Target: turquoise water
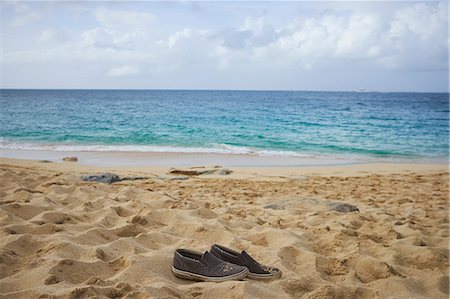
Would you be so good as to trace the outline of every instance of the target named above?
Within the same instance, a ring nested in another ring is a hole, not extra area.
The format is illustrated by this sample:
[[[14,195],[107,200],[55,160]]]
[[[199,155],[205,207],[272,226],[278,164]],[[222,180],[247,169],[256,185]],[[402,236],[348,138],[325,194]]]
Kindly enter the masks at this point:
[[[76,150],[87,151],[199,152],[204,153],[250,154],[267,156],[324,156],[406,160],[410,159],[443,160],[448,159],[449,143],[449,95],[445,93],[367,93],[345,92],[269,91],[204,91],[134,90],[1,90],[0,105],[0,149],[32,149],[68,151]]]

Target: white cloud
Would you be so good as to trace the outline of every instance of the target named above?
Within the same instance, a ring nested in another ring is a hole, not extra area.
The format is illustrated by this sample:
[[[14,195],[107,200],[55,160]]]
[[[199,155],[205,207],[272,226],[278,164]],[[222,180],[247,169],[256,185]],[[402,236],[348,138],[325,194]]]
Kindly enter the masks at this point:
[[[440,34],[445,33],[447,17],[447,5],[441,3],[437,6],[431,6],[423,3],[419,3],[409,7],[403,8],[397,11],[395,15],[395,18],[391,24],[390,37],[400,37],[411,33],[418,36],[421,40],[425,41],[430,40],[435,38],[436,34]]]
[[[244,72],[258,75],[260,71],[297,72],[304,70],[337,71],[354,70],[357,64],[361,69],[416,71],[448,69],[447,3],[413,4],[404,4],[389,14],[377,9],[352,10],[350,5],[344,10],[324,10],[314,14],[299,15],[295,18],[273,20],[268,17],[242,16],[239,22],[219,20],[212,26],[208,26],[210,20],[203,22],[192,22],[180,21],[175,27],[164,26],[166,21],[151,13],[130,10],[106,9],[92,9],[88,25],[73,27],[69,30],[46,26],[32,39],[40,41],[40,45],[4,50],[3,63],[10,65],[42,64],[79,65],[87,62],[96,76],[109,77],[127,76],[139,74],[142,78],[156,73],[170,76],[176,73],[209,73]],[[30,12],[30,8],[24,7],[23,11]]]
[[[99,23],[103,26],[107,28],[112,28],[121,30],[125,30],[131,28],[145,28],[151,25],[155,18],[151,13],[146,12],[142,12],[127,10],[114,10],[102,8],[95,11],[94,14]]]
[[[107,48],[108,47],[115,47],[116,42],[115,41],[114,32],[104,28],[103,28],[98,27],[93,29],[84,31],[81,34],[82,39],[85,44],[89,46],[98,47],[103,48],[103,47]]]
[[[187,70],[224,70],[231,67],[231,59],[233,55],[233,51],[223,46],[221,38],[207,30],[196,30],[189,28],[184,28],[171,35],[165,40],[160,41],[160,46],[158,54],[160,58],[160,66],[164,68],[168,67],[172,71],[176,68]]]
[[[25,4],[25,3],[17,1],[13,1],[11,2],[7,2],[14,6],[15,15],[11,23],[14,26],[22,26],[35,21],[39,20],[42,16],[41,14],[33,10],[30,6]]]
[[[84,30],[81,34],[82,41],[87,46],[99,48],[110,48],[128,50],[143,50],[152,39],[151,35],[152,27],[155,18],[151,13],[126,10],[115,10],[102,8],[94,11],[93,14],[99,25],[95,28]]]
[[[259,63],[267,62],[271,65],[295,65],[307,69],[313,68],[316,65],[323,65],[331,60],[348,59],[367,59],[372,57],[377,53],[376,48],[380,41],[382,34],[382,26],[380,20],[376,15],[361,14],[353,14],[349,16],[339,16],[330,14],[319,18],[311,18],[300,20],[296,20],[279,30],[279,38],[265,47],[254,51],[253,59]]]
[[[278,33],[274,29],[272,25],[267,22],[264,18],[257,18],[247,17],[243,22],[238,28],[229,28],[219,32],[217,36],[223,40],[223,45],[231,49],[241,49],[246,48],[259,47],[264,46],[274,41],[278,38]]]
[[[429,70],[446,68],[448,61],[446,54],[448,46],[447,35],[447,5],[442,3],[438,5],[416,4],[396,11],[393,18],[389,19],[375,12],[355,12],[349,15],[336,15],[331,13],[318,17],[302,18],[294,20],[275,30],[266,30],[272,38],[260,45],[250,42],[251,38],[261,34],[264,23],[262,19],[256,20],[246,20],[240,28],[246,30],[246,40],[243,44],[252,46],[248,49],[248,56],[253,63],[264,66],[279,67],[298,67],[306,69],[335,67],[340,63],[344,65],[351,61],[364,61],[370,66],[376,65],[381,68],[405,70],[415,70],[420,69]],[[231,48],[227,34],[225,36],[223,46]]]
[[[129,65],[126,65],[121,67],[115,68],[113,68],[108,71],[107,76],[116,77],[127,76],[131,75],[135,75],[139,73],[139,69],[137,67]]]
[[[43,30],[38,38],[38,42],[43,43],[61,43],[66,41],[67,37],[66,31],[62,29],[48,28]]]
[[[152,14],[142,12],[109,10],[103,9],[93,12],[101,26],[81,31],[79,42],[69,46],[44,50],[43,56],[52,61],[51,54],[64,59],[98,60],[103,61],[110,59],[112,64],[127,59],[134,62],[149,63],[155,68],[172,70],[176,67],[198,66],[223,70],[228,68],[249,66],[314,69],[332,66],[352,60],[359,60],[382,68],[397,69],[415,69],[419,68],[440,69],[446,66],[447,37],[447,5],[416,4],[397,10],[391,20],[375,12],[357,12],[347,15],[337,15],[330,13],[321,16],[291,20],[276,29],[264,18],[246,18],[236,28],[214,31],[203,29],[183,28],[158,41],[152,34],[152,28],[148,27],[155,20]],[[60,41],[65,38],[63,30],[45,29],[39,38],[40,41]],[[22,55],[30,54],[36,56],[32,52],[22,51]]]
[[[401,69],[405,70],[409,69],[426,71],[433,70],[443,70],[448,69],[448,27],[447,4],[441,3],[436,6],[422,4],[418,4],[398,10],[390,24],[390,27],[385,39],[380,41],[383,53],[377,58],[385,67],[393,69]]]

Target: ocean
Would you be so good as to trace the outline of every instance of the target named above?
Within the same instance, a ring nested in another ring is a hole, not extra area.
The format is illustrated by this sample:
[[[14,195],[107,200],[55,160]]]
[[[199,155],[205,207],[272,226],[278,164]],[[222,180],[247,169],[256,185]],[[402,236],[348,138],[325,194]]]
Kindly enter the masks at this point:
[[[414,93],[262,91],[186,90],[18,90],[2,89],[0,93],[0,150],[106,151],[240,154],[263,156],[328,157],[347,158],[371,161],[447,161],[449,154],[449,93]]]

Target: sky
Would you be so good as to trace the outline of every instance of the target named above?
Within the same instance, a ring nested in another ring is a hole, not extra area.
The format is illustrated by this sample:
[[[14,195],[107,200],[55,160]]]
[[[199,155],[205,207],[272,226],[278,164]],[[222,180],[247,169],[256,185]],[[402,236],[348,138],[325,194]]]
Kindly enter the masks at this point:
[[[172,2],[96,1],[63,2],[1,1],[1,34],[0,88],[140,89],[233,89],[272,90],[307,90],[342,91],[362,88],[373,91],[399,91],[448,92],[448,57],[448,2],[426,1],[421,2],[399,1],[335,1],[243,2],[239,1],[221,2]]]

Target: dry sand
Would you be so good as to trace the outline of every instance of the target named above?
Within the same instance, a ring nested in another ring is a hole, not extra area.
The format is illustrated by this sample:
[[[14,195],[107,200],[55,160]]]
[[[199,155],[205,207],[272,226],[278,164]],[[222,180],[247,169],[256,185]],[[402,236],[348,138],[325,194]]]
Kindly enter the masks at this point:
[[[41,163],[0,158],[0,298],[74,298],[103,297],[150,298],[448,298],[449,236],[448,203],[448,170],[446,165],[410,165],[398,164],[346,166],[319,168],[235,168],[232,175],[211,175],[192,177],[186,180],[171,180],[166,168],[107,169],[70,163]],[[170,271],[173,251],[179,247],[206,250],[214,243],[245,250],[263,263],[279,267],[283,272],[283,278],[267,282],[247,280],[218,283],[200,283],[175,278]],[[80,175],[101,172],[113,170],[120,175],[142,175],[148,179],[107,184],[81,181]],[[333,205],[341,202],[358,206],[359,212],[342,213],[332,210]]]

